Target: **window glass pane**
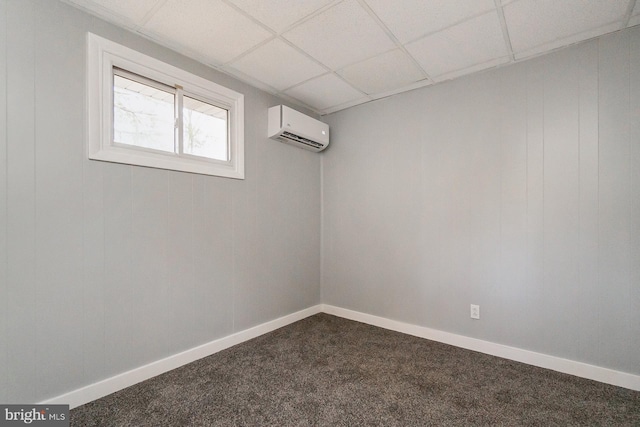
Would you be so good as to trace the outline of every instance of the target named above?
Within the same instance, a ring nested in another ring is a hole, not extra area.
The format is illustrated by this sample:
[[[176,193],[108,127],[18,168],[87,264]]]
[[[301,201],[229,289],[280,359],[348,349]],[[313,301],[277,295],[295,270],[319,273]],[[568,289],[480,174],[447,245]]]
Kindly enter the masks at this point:
[[[141,147],[170,152],[175,152],[174,110],[174,94],[114,74],[114,142]]]
[[[226,161],[228,160],[227,127],[228,111],[210,104],[185,96],[183,98],[183,149],[184,153],[208,158]]]

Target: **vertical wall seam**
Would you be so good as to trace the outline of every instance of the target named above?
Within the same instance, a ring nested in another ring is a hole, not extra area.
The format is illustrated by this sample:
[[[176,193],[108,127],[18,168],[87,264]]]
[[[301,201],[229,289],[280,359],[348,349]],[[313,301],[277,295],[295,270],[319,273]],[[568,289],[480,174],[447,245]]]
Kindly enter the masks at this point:
[[[86,251],[86,165],[83,158],[81,158],[81,182],[80,193],[82,212],[81,243],[81,262],[80,273],[81,281],[84,282],[86,278],[86,266],[87,262]],[[82,286],[82,305],[83,303],[82,317],[84,321],[82,329],[82,382],[84,383],[88,377],[87,372],[87,334],[87,326],[89,323],[87,317],[87,286]],[[85,105],[85,112],[86,110],[86,103]]]
[[[129,216],[129,228],[130,228],[126,242],[128,255],[127,278],[129,286],[130,296],[128,311],[129,311],[131,321],[135,323],[136,319],[135,315],[134,304],[131,300],[135,298],[133,279],[133,249],[132,245],[134,230],[134,191],[133,166],[128,166],[129,172],[130,209]],[[127,339],[131,349],[135,343],[133,341],[133,335],[129,329]]]
[[[324,279],[325,267],[325,213],[324,186],[324,153],[320,157],[320,274],[319,295],[320,299],[319,303],[325,303],[324,298],[324,289],[325,283]]]
[[[169,250],[170,226],[170,220],[169,216],[170,208],[170,173],[166,172],[166,201],[165,232],[165,251],[164,256],[165,262],[163,263],[165,268],[164,277],[165,275],[165,288],[167,292],[164,296],[165,306],[165,320],[166,324],[164,328],[164,333],[166,340],[164,344],[164,349],[166,354],[170,354],[170,334],[169,326],[171,323],[171,318],[172,316],[170,311],[171,301],[170,295],[171,291],[171,284],[169,274],[169,269],[167,268],[170,258]]]
[[[231,249],[232,258],[231,285],[231,325],[232,326],[231,331],[235,333],[235,320],[236,316],[235,309],[235,304],[237,285],[236,262],[237,255],[235,251],[236,249],[236,225],[237,227],[236,212],[237,192],[233,186],[231,189]],[[245,184],[247,178],[245,176]]]
[[[628,40],[628,54],[626,66],[627,68],[627,90],[626,92],[628,96],[628,114],[626,126],[627,127],[628,147],[629,147],[627,160],[629,168],[628,177],[630,192],[633,196],[633,156],[632,131],[631,121],[632,113],[631,91],[632,85],[631,74],[632,76],[631,65],[631,51],[632,39],[627,31],[626,36]],[[633,273],[630,272],[629,279],[629,285],[627,289],[628,294],[626,300],[630,303],[632,295],[632,288],[631,290]],[[628,209],[632,216],[633,214],[633,197],[628,198]],[[634,236],[633,235],[633,222],[630,222],[629,227],[629,236]],[[630,248],[630,252],[633,252],[633,242],[630,237],[629,244]],[[628,267],[632,267],[631,262]]]
[[[545,247],[546,240],[545,213],[545,150],[546,143],[545,120],[546,90],[546,78],[542,78],[542,111],[541,109],[542,126],[541,130],[542,136],[542,183],[541,187],[542,195],[542,232],[541,264],[542,270],[540,287],[541,286],[543,293],[545,292],[546,278],[546,265],[545,258],[546,254]],[[548,70],[548,58],[546,58],[543,64],[544,66],[544,75]]]
[[[33,269],[35,292],[34,298],[36,307],[39,307],[40,301],[38,289],[39,285],[38,270],[38,257],[37,242],[38,236],[37,209],[37,116],[37,102],[36,79],[36,37],[35,32],[37,31],[36,22],[36,17],[35,4],[32,4],[31,12],[32,24],[34,31],[32,38],[33,73],[33,81],[32,85],[33,93],[33,198],[34,196],[33,205],[33,256],[34,264]],[[41,377],[40,373],[41,365],[38,361],[39,354],[37,344],[34,347],[34,355],[36,362],[36,369],[37,377]],[[38,310],[36,309],[34,315],[36,325],[39,324]],[[38,394],[38,390],[36,390],[36,395]]]
[[[499,235],[498,242],[498,263],[497,286],[501,296],[503,293],[503,285],[504,277],[502,269],[504,260],[503,257],[503,249],[504,245],[503,236],[503,199],[504,159],[504,153],[503,149],[505,142],[505,133],[503,112],[505,101],[501,99],[500,104],[500,128],[499,151],[499,177],[498,222]],[[500,87],[498,93],[502,94],[503,84],[499,83]]]
[[[106,275],[106,224],[104,212],[105,189],[104,188],[105,183],[103,169],[102,165],[95,165],[100,168],[99,170],[100,174],[101,200],[102,238],[102,258],[101,263],[102,269],[101,292],[103,300],[102,327],[102,343],[103,365],[104,372],[107,372],[107,366],[108,362],[106,356],[107,335],[106,314],[106,307],[104,304],[105,297]],[[85,164],[89,161],[85,158]]]
[[[530,90],[529,85],[530,72],[527,68],[526,73],[526,78],[525,103],[525,213],[525,242],[526,246],[525,251],[527,263],[525,274],[526,276],[525,280],[529,284],[529,270],[530,272],[529,263],[529,227],[530,223],[529,198],[529,145],[530,123],[529,106],[530,98],[529,94]]]
[[[100,183],[102,203],[102,237],[102,259],[103,279],[102,284],[103,292],[102,296],[105,300],[105,286],[107,281],[106,278],[106,260],[107,256],[106,247],[106,238],[107,240],[106,222],[104,213],[105,185],[105,181],[103,178],[101,169],[101,181]],[[102,338],[104,361],[104,368],[105,372],[108,372],[109,361],[107,355],[106,349],[107,341],[107,312],[105,307],[102,318]]]
[[[192,177],[191,182],[191,232],[189,238],[189,244],[191,251],[190,257],[191,257],[190,269],[191,289],[191,294],[192,308],[191,313],[193,316],[192,320],[194,325],[197,323],[197,317],[195,316],[197,299],[195,285],[195,270],[196,260],[195,233],[196,211],[196,202],[195,204],[196,196],[195,191],[196,187],[195,182],[195,178]],[[167,247],[167,257],[171,258],[170,244]],[[171,279],[169,273],[168,276],[169,286],[171,286]],[[202,178],[198,176],[197,180],[202,180]],[[204,224],[208,231],[208,224]],[[169,215],[167,215],[168,220],[169,222]]]
[[[596,60],[597,77],[596,81],[597,87],[596,93],[597,103],[597,173],[596,186],[597,201],[596,224],[596,283],[598,288],[600,288],[601,279],[600,276],[600,216],[601,208],[600,179],[600,167],[601,163],[600,159],[601,155],[600,148],[600,93],[601,89],[600,84],[600,57],[601,39],[597,39]],[[598,303],[596,313],[596,323],[598,326],[598,332],[600,332],[601,326],[601,305]],[[598,333],[598,346],[597,351],[598,359],[601,359],[602,353],[602,348],[601,335]]]
[[[5,104],[4,116],[4,121],[6,125],[3,131],[4,133],[5,145],[4,149],[5,153],[6,166],[4,171],[5,177],[5,197],[6,199],[4,204],[6,212],[5,217],[5,232],[7,237],[9,228],[8,201],[8,163],[9,159],[8,140],[8,96],[5,96],[4,102]],[[6,7],[3,8],[4,14],[3,25],[0,31],[4,31],[4,45],[0,47],[3,51],[5,59],[4,81],[5,95],[8,95],[8,63],[7,33],[7,24],[8,13]],[[4,282],[6,286],[5,292],[7,297],[9,292],[8,281],[9,250],[7,238],[7,247],[5,251],[5,257]],[[4,302],[4,308],[3,312],[5,318],[2,324],[6,327],[5,336],[8,335],[8,322],[9,298],[3,298]],[[9,371],[7,362],[3,375],[5,379],[5,384],[9,384]],[[9,357],[9,347],[5,342],[5,359],[8,363]],[[9,397],[7,389],[7,398]]]
[[[582,295],[581,291],[583,287],[582,272],[583,246],[583,241],[582,218],[583,218],[582,205],[583,198],[582,193],[582,112],[582,77],[579,73],[578,78],[578,126],[577,130],[578,136],[578,192],[578,238],[577,267],[578,294]],[[578,297],[578,312],[581,314],[584,306],[583,298]],[[577,333],[577,348],[581,349],[581,335]],[[578,64],[581,64],[582,54],[582,50],[577,51],[578,60]]]

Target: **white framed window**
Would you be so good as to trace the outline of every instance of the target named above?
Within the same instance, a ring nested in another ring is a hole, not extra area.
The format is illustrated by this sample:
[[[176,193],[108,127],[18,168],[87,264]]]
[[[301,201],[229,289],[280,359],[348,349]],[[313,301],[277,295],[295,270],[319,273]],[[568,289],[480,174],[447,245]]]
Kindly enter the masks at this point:
[[[87,97],[87,152],[90,159],[233,178],[244,179],[244,95],[116,43],[88,32]]]

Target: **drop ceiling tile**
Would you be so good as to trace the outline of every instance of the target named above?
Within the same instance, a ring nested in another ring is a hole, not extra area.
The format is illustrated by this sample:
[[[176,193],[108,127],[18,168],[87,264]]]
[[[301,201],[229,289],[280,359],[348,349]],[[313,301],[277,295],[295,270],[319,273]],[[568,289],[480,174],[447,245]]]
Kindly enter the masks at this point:
[[[231,67],[253,78],[261,81],[279,90],[283,90],[311,78],[327,72],[325,68],[310,59],[286,43],[276,38],[263,45],[229,65]]]
[[[385,98],[390,96],[409,91],[434,84],[432,80],[428,80],[424,79],[426,80],[421,80],[404,86],[399,88],[383,92],[381,92],[370,95],[370,97],[372,100]]]
[[[214,63],[224,63],[234,58],[247,50],[272,36],[268,31],[221,0],[168,0],[152,17],[144,26],[142,31],[154,38],[167,41],[172,45],[180,45]]]
[[[363,97],[363,94],[358,91],[333,74],[327,74],[302,84],[286,91],[285,94],[293,97],[316,109],[321,110],[334,106],[346,103]]]
[[[286,29],[291,25],[333,1],[334,0],[271,0],[267,1],[263,0],[229,0],[234,4],[247,13],[277,32],[280,32]]]
[[[420,37],[445,28],[473,16],[496,9],[494,0],[401,0],[402,8],[397,2],[386,0],[366,0],[367,3],[376,14],[402,43],[408,42]]]
[[[368,13],[354,0],[346,0],[305,22],[282,35],[284,37],[330,68],[334,70],[394,48],[394,43]]]
[[[368,94],[372,94],[392,90],[409,84],[425,78],[426,77],[406,53],[399,49],[396,49],[377,56],[349,66],[338,72],[344,79],[357,88]]]
[[[136,26],[141,25],[143,20],[150,11],[158,4],[159,0],[139,0],[135,1],[127,0],[67,0],[70,2],[86,9],[98,15],[108,19],[113,17],[123,19],[128,23]]]
[[[478,64],[465,68],[451,72],[446,73],[439,76],[435,80],[436,82],[440,82],[454,79],[461,76],[466,75],[477,72],[508,63],[510,61],[509,57],[501,57],[482,63]]]
[[[547,43],[523,51],[515,52],[514,55],[517,60],[538,55],[547,53],[551,51],[568,45],[573,43],[577,43],[586,40],[602,35],[619,30],[620,26],[620,22],[614,22],[614,23],[601,27],[583,32]]]
[[[406,45],[408,51],[431,77],[435,77],[455,71],[467,68],[499,58],[505,57],[507,53],[501,28],[496,12],[493,11],[426,37]]]
[[[331,113],[345,109],[371,101],[370,97],[362,97],[364,98],[359,98],[351,101],[324,109],[318,112],[322,115],[331,114]]]
[[[627,10],[628,2],[619,0],[521,0],[506,5],[503,9],[514,52],[521,52],[538,46],[601,27],[622,19]]]
[[[637,1],[633,10],[631,18],[628,24],[629,27],[640,24],[640,1]]]

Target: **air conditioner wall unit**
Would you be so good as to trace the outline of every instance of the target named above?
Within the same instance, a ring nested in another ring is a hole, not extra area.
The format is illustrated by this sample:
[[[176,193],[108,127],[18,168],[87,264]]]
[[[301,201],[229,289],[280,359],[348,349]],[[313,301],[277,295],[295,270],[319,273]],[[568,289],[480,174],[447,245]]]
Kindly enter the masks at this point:
[[[278,105],[268,108],[268,134],[269,138],[315,152],[323,151],[329,144],[329,126],[326,124],[283,105]]]

